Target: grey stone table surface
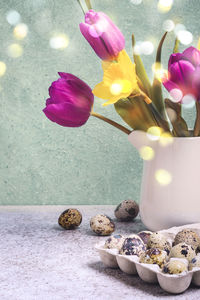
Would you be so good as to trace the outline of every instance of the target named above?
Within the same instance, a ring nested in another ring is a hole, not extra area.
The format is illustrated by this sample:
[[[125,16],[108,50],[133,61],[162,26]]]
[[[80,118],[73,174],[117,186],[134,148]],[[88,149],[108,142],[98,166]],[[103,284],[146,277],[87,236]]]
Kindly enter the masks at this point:
[[[113,211],[115,206],[97,206],[73,206],[80,210],[83,216],[83,220],[81,225],[78,229],[68,231],[63,229],[58,226],[57,221],[59,214],[68,207],[66,206],[0,206],[0,300],[11,300],[59,300],[64,299],[77,300],[85,299],[89,300],[104,299],[104,300],[111,299],[115,300],[122,299],[184,299],[193,300],[200,299],[200,290],[192,286],[183,294],[175,296],[167,294],[157,285],[148,284],[144,282],[137,276],[126,275],[118,269],[109,269],[102,264],[98,255],[94,248],[94,244],[106,238],[97,236],[91,232],[89,224],[90,218],[98,213],[105,213],[114,218]],[[128,234],[142,230],[144,227],[139,218],[134,222],[125,223],[116,221],[116,233]]]

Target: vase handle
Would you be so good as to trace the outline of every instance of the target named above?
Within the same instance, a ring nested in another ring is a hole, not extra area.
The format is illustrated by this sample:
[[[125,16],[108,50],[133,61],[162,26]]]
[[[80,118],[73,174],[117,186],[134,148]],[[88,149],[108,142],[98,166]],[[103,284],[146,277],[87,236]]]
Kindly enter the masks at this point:
[[[148,139],[147,134],[146,132],[138,130],[134,131],[133,131],[128,135],[128,139],[135,148],[139,151],[141,147],[146,146],[152,145],[151,141]]]

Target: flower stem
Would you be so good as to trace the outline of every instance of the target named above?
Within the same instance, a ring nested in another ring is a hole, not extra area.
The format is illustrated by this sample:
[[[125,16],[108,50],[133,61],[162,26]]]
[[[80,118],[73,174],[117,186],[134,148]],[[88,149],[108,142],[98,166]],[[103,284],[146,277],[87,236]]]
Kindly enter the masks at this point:
[[[91,112],[90,115],[100,119],[108,123],[122,131],[127,134],[130,134],[131,132],[130,130],[123,126],[119,124],[114,121],[112,121],[112,120],[105,117],[97,113],[93,112]]]
[[[78,4],[79,4],[84,15],[85,15],[86,11],[85,11],[83,6],[81,2],[81,0],[77,0]]]
[[[85,0],[85,2],[87,6],[88,10],[91,10],[92,8],[90,0]]]
[[[170,131],[169,125],[168,122],[163,119],[162,115],[161,115],[152,101],[142,90],[140,93],[144,98],[144,101],[147,103],[151,110],[159,126],[160,127],[162,128],[166,131]]]
[[[194,137],[195,137],[199,136],[200,132],[200,103],[198,100],[196,103],[196,119],[194,127],[194,134],[193,132]]]

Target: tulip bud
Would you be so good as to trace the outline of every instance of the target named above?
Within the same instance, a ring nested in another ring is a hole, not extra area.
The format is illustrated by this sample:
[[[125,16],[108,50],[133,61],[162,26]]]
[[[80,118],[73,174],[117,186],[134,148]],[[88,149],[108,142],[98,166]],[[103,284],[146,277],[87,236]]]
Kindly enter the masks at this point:
[[[169,74],[168,78],[163,79],[163,84],[168,91],[169,91],[176,102],[181,102],[184,96],[189,95],[195,99],[199,101],[200,99],[200,79],[199,81],[200,75],[200,51],[193,47],[189,47],[182,53],[175,53],[170,56],[168,67]]]
[[[83,35],[89,43],[99,57],[103,60],[114,60],[118,55],[120,51],[124,49],[125,43],[124,37],[120,30],[114,24],[109,17],[102,12],[96,12],[93,10],[89,10],[85,15],[85,23],[80,23],[80,30]]]
[[[79,127],[85,124],[89,118],[94,99],[91,89],[87,84],[75,76],[71,74],[67,73],[58,73],[61,78],[53,82],[49,89],[50,98],[46,100],[46,106],[43,111],[47,117],[52,121],[62,126],[69,127]]]

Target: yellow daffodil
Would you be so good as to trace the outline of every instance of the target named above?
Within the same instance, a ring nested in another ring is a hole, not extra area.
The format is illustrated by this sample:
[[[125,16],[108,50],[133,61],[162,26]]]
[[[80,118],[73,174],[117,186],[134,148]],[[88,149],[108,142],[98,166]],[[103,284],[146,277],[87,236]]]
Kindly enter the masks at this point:
[[[119,54],[116,61],[111,62],[105,61],[102,62],[102,67],[104,72],[103,81],[95,86],[93,90],[93,94],[98,97],[109,101],[103,104],[104,106],[110,104],[116,103],[119,99],[126,98],[131,94],[137,93],[140,91],[137,82],[135,67],[125,50],[122,50]]]

